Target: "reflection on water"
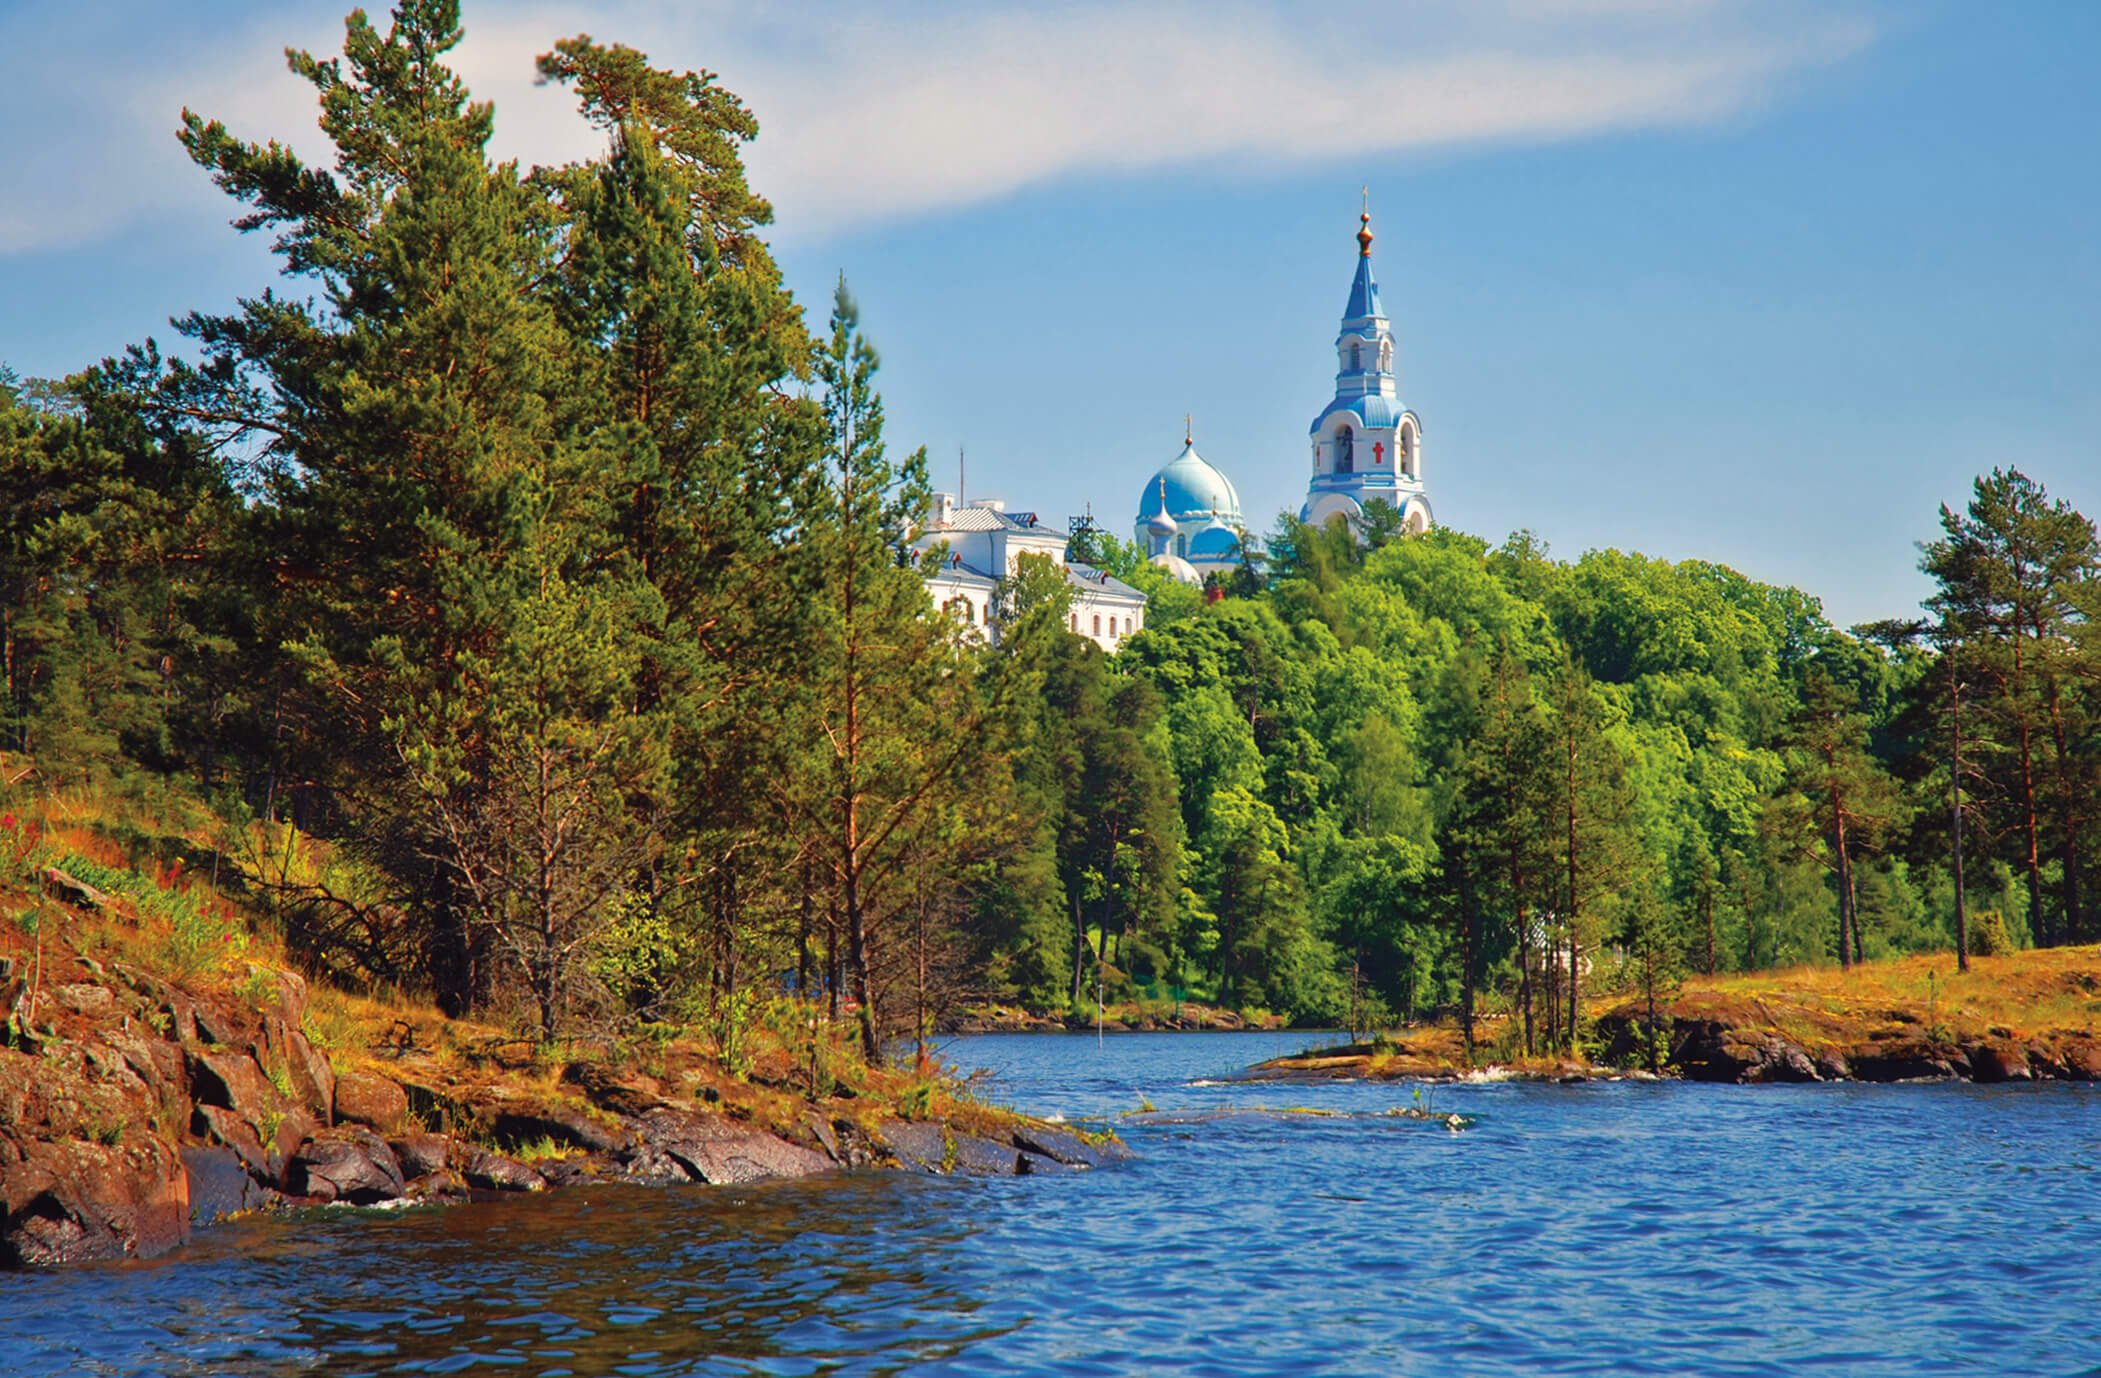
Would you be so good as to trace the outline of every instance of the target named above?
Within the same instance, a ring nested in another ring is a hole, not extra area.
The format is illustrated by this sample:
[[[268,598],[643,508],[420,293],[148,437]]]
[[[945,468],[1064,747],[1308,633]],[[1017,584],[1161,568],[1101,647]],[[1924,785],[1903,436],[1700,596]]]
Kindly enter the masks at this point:
[[[538,1374],[1265,1373],[2101,1374],[2091,1268],[2101,1239],[2101,1096],[2086,1087],[1435,1087],[1434,1104],[1477,1119],[1464,1134],[1382,1113],[1409,1101],[1406,1087],[1199,1084],[1304,1038],[1129,1035],[1120,1038],[994,1037],[959,1041],[950,1058],[990,1069],[1000,1095],[1029,1109],[1078,1117],[1159,1106],[1125,1131],[1144,1160],[1122,1171],[989,1182],[877,1175],[746,1188],[598,1189],[446,1210],[314,1215],[225,1226],[166,1260],[0,1279],[0,1374],[302,1374],[514,1372]]]

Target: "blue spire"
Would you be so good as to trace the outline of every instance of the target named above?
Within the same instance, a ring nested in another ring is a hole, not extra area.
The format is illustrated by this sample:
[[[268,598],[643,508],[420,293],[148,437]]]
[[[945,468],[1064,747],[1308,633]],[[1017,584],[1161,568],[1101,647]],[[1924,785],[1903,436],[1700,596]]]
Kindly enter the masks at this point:
[[[1373,235],[1370,229],[1370,218],[1367,207],[1360,217],[1360,229],[1356,237],[1360,245],[1360,256],[1343,320],[1350,321],[1384,316],[1371,266],[1370,252]]]
[[[1384,314],[1371,266],[1371,260],[1367,254],[1360,257],[1344,315],[1346,321],[1374,318],[1383,318]]]

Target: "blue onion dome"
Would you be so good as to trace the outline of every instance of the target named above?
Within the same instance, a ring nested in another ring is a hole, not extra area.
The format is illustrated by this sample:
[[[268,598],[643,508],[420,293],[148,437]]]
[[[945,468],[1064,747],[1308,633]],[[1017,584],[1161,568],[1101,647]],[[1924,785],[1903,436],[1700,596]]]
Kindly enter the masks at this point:
[[[1205,559],[1216,561],[1238,558],[1241,542],[1237,531],[1225,527],[1213,526],[1197,534],[1190,540],[1188,552],[1191,559]]]
[[[1200,456],[1192,443],[1187,443],[1181,453],[1155,474],[1142,496],[1138,516],[1149,523],[1153,516],[1163,513],[1179,522],[1216,516],[1237,524],[1241,516],[1237,491],[1223,473]]]

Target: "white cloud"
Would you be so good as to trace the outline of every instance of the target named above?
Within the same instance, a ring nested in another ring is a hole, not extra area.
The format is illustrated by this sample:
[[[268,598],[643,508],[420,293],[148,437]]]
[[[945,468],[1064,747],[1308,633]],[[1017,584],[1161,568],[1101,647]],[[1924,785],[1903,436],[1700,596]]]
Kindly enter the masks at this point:
[[[595,137],[574,118],[567,94],[533,85],[532,56],[577,30],[644,48],[659,65],[712,68],[759,113],[765,132],[750,156],[756,186],[776,202],[784,233],[820,234],[997,197],[1047,180],[1099,172],[1343,158],[1700,124],[1760,108],[1793,75],[1849,57],[1872,41],[1870,27],[1825,8],[1718,0],[1691,5],[1645,0],[1431,0],[1350,10],[1241,3],[1025,7],[927,3],[899,8],[807,3],[790,11],[731,4],[633,0],[478,7],[470,2],[458,65],[477,93],[498,103],[498,154],[546,163],[589,154]],[[0,23],[0,119],[13,136],[0,149],[0,185],[16,190],[0,208],[0,254],[77,243],[144,217],[184,212],[212,194],[170,137],[185,102],[253,137],[279,135],[316,154],[310,92],[281,68],[286,43],[336,51],[341,1],[278,6],[201,34],[196,19],[155,5],[122,22],[42,9]]]

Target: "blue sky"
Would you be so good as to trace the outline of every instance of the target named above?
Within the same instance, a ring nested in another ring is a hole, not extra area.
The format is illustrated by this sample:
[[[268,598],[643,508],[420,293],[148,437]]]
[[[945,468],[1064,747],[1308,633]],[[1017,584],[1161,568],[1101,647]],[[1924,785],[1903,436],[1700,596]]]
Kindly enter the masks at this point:
[[[1713,560],[1817,594],[1840,623],[1908,613],[1924,590],[1914,548],[1981,468],[2015,463],[2093,515],[2101,506],[2101,5],[1688,0],[1445,0],[1347,7],[1245,4],[770,6],[640,0],[467,4],[462,70],[498,106],[498,153],[548,163],[592,152],[559,96],[531,85],[531,55],[579,29],[646,49],[659,64],[714,69],[761,117],[753,180],[779,207],[776,248],[798,296],[820,314],[844,271],[880,351],[892,442],[929,445],[945,487],[966,447],[971,493],[1060,517],[1087,505],[1118,531],[1193,412],[1199,448],[1231,475],[1258,530],[1304,494],[1307,426],[1332,391],[1331,342],[1351,274],[1359,185],[1370,184],[1382,292],[1399,334],[1402,395],[1425,421],[1425,476],[1441,521],[1493,538],[1529,526],[1564,557],[1605,546]],[[183,104],[314,151],[310,100],[276,55],[288,43],[334,52],[344,2],[193,6],[0,2],[0,358],[27,375],[61,374],[268,280],[263,244],[226,228],[230,207],[182,157],[171,133]]]

